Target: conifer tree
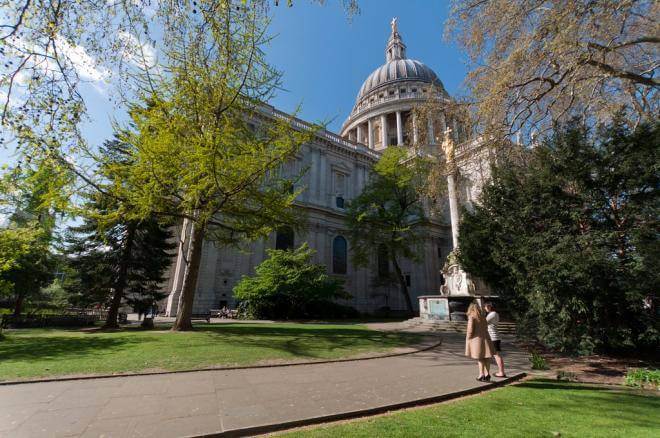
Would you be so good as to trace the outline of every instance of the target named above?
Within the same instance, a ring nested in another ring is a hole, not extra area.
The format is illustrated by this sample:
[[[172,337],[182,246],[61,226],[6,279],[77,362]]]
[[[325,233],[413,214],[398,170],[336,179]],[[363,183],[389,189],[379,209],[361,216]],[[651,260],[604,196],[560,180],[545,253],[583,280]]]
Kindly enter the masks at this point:
[[[593,132],[579,125],[560,130],[546,143],[522,152],[521,159],[502,162],[494,169],[492,185],[487,185],[474,212],[464,212],[460,235],[461,261],[465,269],[487,281],[514,310],[522,323],[530,323],[530,328],[547,345],[568,351],[590,353],[596,350],[623,350],[635,348],[655,348],[660,337],[659,321],[652,312],[652,302],[660,281],[658,265],[660,242],[658,235],[660,211],[660,156],[658,149],[660,131],[657,125],[642,125],[633,131],[625,124],[620,122]],[[644,308],[645,302],[651,304],[651,308]]]
[[[70,264],[74,271],[74,278],[67,281],[67,288],[73,295],[73,299],[85,304],[98,303],[108,304],[109,309],[104,328],[118,328],[117,316],[123,298],[131,305],[153,304],[165,296],[160,291],[166,270],[170,266],[175,246],[172,242],[172,233],[168,227],[158,222],[156,217],[132,218],[123,214],[124,208],[120,201],[99,191],[90,193],[83,224],[70,228],[67,239]],[[106,160],[101,169],[101,174],[111,167],[115,173],[120,168],[128,168],[131,164],[128,146],[115,140],[106,143],[103,149]]]

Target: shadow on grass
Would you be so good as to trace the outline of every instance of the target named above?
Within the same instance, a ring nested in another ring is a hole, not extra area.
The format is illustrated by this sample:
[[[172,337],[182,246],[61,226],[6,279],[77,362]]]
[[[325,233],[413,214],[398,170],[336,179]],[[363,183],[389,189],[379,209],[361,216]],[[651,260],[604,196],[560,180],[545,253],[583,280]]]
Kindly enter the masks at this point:
[[[70,337],[53,335],[46,337],[31,337],[27,336],[13,337],[8,336],[0,345],[0,357],[6,360],[55,360],[67,358],[84,357],[94,354],[106,353],[133,344],[140,344],[138,340],[132,341],[128,339],[101,337]]]
[[[415,334],[405,333],[381,332],[364,329],[351,328],[351,326],[333,327],[311,327],[307,325],[289,325],[285,326],[264,324],[254,325],[224,323],[216,325],[197,326],[195,331],[208,333],[228,343],[236,342],[246,346],[258,348],[277,349],[298,357],[311,358],[328,357],[323,351],[346,350],[353,350],[357,347],[364,350],[371,348],[386,349],[409,345],[420,341],[421,337]]]
[[[600,391],[612,391],[613,387],[591,385],[587,384],[562,382],[544,379],[539,379],[521,383],[515,386],[522,388],[539,389],[564,390],[577,390]]]
[[[16,336],[8,336],[0,345],[0,357],[9,360],[22,360],[29,361],[70,359],[88,357],[95,354],[121,354],[122,350],[145,348],[152,348],[154,343],[162,354],[172,354],[167,351],[168,345],[179,353],[184,355],[187,348],[212,348],[216,345],[220,348],[227,349],[234,345],[242,349],[264,350],[263,359],[269,358],[268,351],[277,350],[291,356],[306,358],[317,358],[338,357],[337,353],[328,356],[327,352],[358,352],[373,349],[389,349],[417,342],[421,339],[418,335],[402,333],[389,333],[346,327],[319,327],[263,324],[255,325],[225,323],[216,325],[198,325],[193,332],[163,333],[142,330],[138,327],[125,329],[119,332],[85,332],[84,336],[71,336],[67,334],[76,330],[66,330],[67,335],[57,336],[58,330],[51,330],[35,332],[35,336],[30,336],[29,329]],[[190,341],[184,344],[180,343],[185,336],[189,336]]]

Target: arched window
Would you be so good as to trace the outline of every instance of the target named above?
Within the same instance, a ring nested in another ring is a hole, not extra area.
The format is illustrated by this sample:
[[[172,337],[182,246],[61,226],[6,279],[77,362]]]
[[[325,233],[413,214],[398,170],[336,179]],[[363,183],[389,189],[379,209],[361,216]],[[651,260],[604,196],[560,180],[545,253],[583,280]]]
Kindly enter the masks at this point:
[[[389,276],[389,266],[388,249],[384,244],[380,244],[378,248],[377,256],[378,274],[379,278],[385,278]]]
[[[290,250],[294,248],[294,232],[289,226],[285,226],[277,230],[276,235],[276,240],[275,249],[280,250]]]
[[[347,242],[345,238],[341,236],[336,236],[333,241],[333,255],[332,259],[333,273],[338,274],[347,274]]]

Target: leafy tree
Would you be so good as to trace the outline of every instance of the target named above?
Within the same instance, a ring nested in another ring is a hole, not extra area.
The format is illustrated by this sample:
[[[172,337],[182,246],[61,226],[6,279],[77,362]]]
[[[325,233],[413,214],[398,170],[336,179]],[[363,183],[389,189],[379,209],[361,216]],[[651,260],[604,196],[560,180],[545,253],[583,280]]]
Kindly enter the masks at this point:
[[[313,252],[306,243],[294,250],[279,250],[267,249],[268,258],[256,267],[256,273],[253,277],[243,276],[234,288],[234,297],[242,302],[242,306],[251,317],[262,318],[282,318],[286,319],[318,316],[317,312],[323,312],[324,308],[334,308],[332,301],[337,298],[348,298],[347,294],[343,291],[342,284],[338,279],[328,276],[326,266],[311,263]]]
[[[170,74],[152,79],[152,90],[145,94],[143,103],[132,108],[131,115],[134,128],[120,135],[123,142],[131,145],[132,163],[128,176],[120,173],[116,180],[128,180],[128,185],[116,184],[115,195],[125,200],[133,216],[145,218],[151,215],[181,221],[188,232],[185,245],[189,255],[183,281],[181,304],[173,330],[192,329],[191,316],[204,239],[212,240],[221,245],[232,245],[264,236],[283,224],[295,222],[297,216],[292,204],[298,193],[290,193],[291,181],[280,175],[280,165],[293,157],[299,146],[311,138],[311,133],[294,127],[294,119],[272,111],[260,102],[267,101],[279,83],[279,74],[266,63],[261,47],[268,39],[264,36],[266,21],[263,12],[257,8],[236,7],[226,1],[200,5],[201,18],[194,20],[178,19],[168,54]]]
[[[74,300],[83,304],[101,303],[109,306],[105,328],[118,328],[117,316],[123,298],[137,306],[150,306],[165,296],[159,291],[166,271],[170,265],[175,245],[171,243],[172,233],[168,227],[158,222],[156,217],[133,218],[122,213],[125,207],[120,201],[101,192],[92,192],[87,206],[83,224],[69,228],[67,250],[69,257],[69,264],[74,273],[73,278],[68,279],[66,285]],[[101,168],[101,174],[106,173],[111,169],[115,176],[122,170],[126,171],[132,165],[128,146],[115,140],[106,142],[104,149],[105,162]],[[122,186],[127,189],[125,182]]]
[[[480,123],[493,134],[503,134],[551,130],[554,122],[566,122],[579,113],[585,120],[607,122],[623,107],[627,119],[636,122],[647,119],[658,111],[658,43],[657,22],[660,6],[653,0],[571,0],[453,0],[447,32],[467,53],[472,64],[466,81],[480,118]]]
[[[660,283],[660,242],[658,238],[660,210],[660,160],[658,148],[660,134],[659,125],[643,125],[632,131],[621,121],[594,133],[580,126],[558,131],[552,139],[534,149],[522,151],[520,159],[500,163],[494,170],[492,184],[484,189],[480,204],[471,212],[464,212],[460,238],[460,258],[465,269],[489,282],[505,300],[510,303],[523,323],[529,322],[542,342],[562,350],[589,353],[595,350],[616,350],[657,347],[660,336],[657,318],[642,307],[645,298],[654,295]]]
[[[46,286],[52,282],[55,264],[50,252],[48,235],[37,223],[28,226],[16,227],[11,227],[0,230],[0,291],[4,295],[12,296],[14,301],[14,309],[13,313],[17,316],[21,314],[25,300],[38,295],[42,287]]]
[[[235,23],[250,24],[249,11],[258,11],[262,15],[279,2],[275,0],[183,0],[179,1],[119,0],[110,3],[93,0],[0,0],[2,19],[0,31],[0,119],[3,133],[0,137],[0,144],[16,143],[19,160],[51,158],[68,167],[88,183],[93,184],[88,157],[98,152],[88,144],[80,128],[88,120],[87,99],[91,87],[108,89],[112,102],[120,105],[134,100],[152,85],[151,76],[168,73],[171,49],[180,48],[182,30],[189,37],[214,34],[219,41],[232,32],[238,41],[246,35],[236,28],[230,29],[217,16],[218,11],[234,11]],[[227,64],[227,73],[238,74],[251,69],[256,58],[240,55]],[[341,0],[349,14],[357,12],[357,0]],[[197,29],[181,29],[181,23],[196,23]],[[225,53],[230,57],[241,52],[232,50]],[[242,41],[251,46],[250,38]]]
[[[26,300],[37,299],[41,289],[52,281],[56,262],[51,246],[57,241],[56,228],[57,217],[62,215],[71,179],[71,174],[54,160],[40,159],[12,168],[7,168],[0,178],[0,212],[8,216],[8,226],[1,231],[3,242],[0,247],[0,265],[5,267],[0,269],[1,282],[5,293],[14,295],[14,314],[20,315]]]
[[[413,307],[405,277],[400,265],[403,258],[415,261],[419,259],[419,246],[423,238],[423,225],[426,219],[422,202],[425,184],[429,170],[427,161],[417,156],[409,157],[407,149],[399,147],[388,147],[375,167],[371,178],[361,194],[350,202],[346,220],[350,231],[352,246],[352,257],[356,266],[369,266],[374,260],[373,254],[380,254],[390,262],[394,268],[393,280],[398,282],[409,312],[413,313]],[[379,272],[381,278],[385,272]]]

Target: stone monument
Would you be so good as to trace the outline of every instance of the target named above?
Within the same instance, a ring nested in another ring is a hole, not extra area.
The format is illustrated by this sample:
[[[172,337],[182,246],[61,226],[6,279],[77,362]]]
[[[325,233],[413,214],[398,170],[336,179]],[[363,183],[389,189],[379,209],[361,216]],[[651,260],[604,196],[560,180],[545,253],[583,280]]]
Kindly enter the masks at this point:
[[[459,170],[456,162],[454,141],[451,134],[452,134],[451,128],[447,127],[444,132],[444,136],[441,147],[446,159],[446,167],[448,194],[450,213],[451,230],[453,249],[447,257],[445,264],[442,270],[445,281],[441,288],[441,294],[449,296],[464,296],[487,295],[491,292],[483,281],[473,277],[463,270],[458,259],[459,249],[459,244],[458,240],[459,232],[459,213],[457,185]]]

